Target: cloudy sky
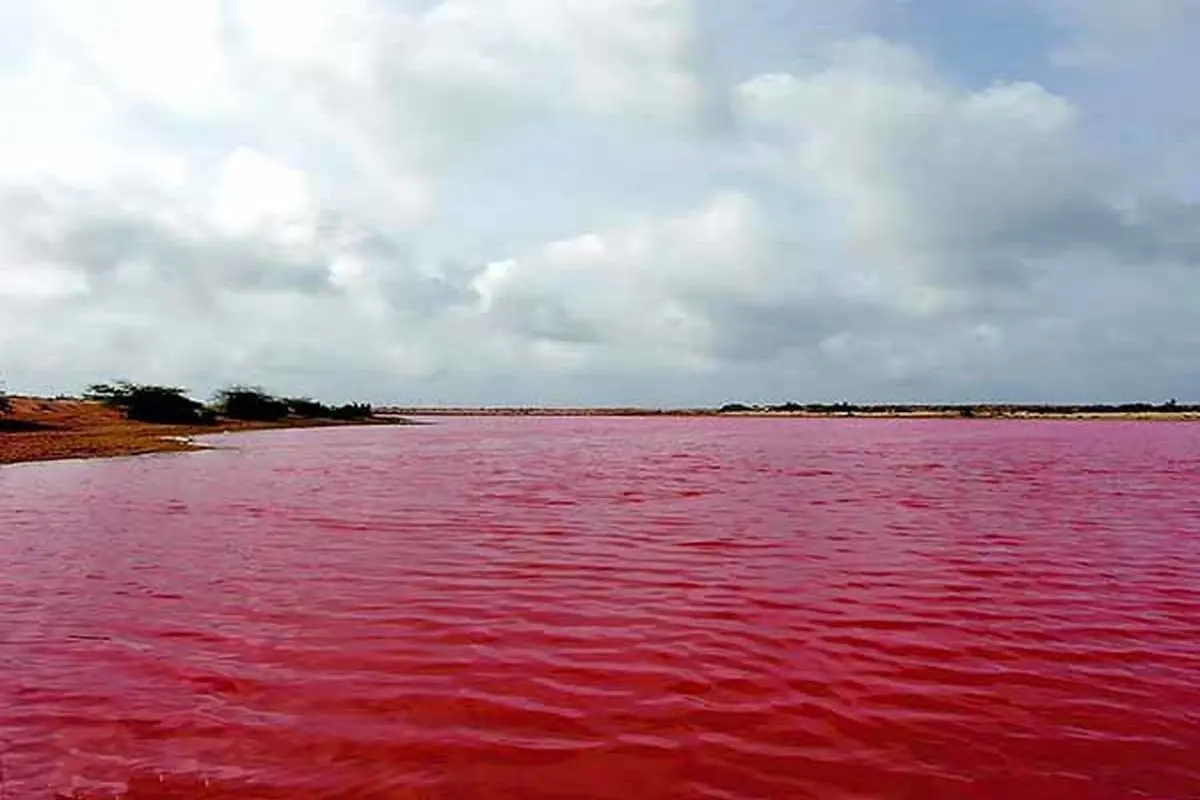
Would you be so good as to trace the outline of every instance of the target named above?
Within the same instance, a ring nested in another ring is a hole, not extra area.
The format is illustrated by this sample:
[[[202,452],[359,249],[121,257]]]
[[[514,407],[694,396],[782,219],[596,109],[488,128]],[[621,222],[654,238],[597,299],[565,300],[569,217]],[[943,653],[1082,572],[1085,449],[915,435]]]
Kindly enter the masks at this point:
[[[733,400],[1200,400],[1200,112],[1192,76],[1200,74],[1200,3],[1195,0],[160,0],[0,0],[0,377],[13,391],[70,392],[103,377],[178,383],[202,396],[226,382],[249,381],[280,392],[407,403],[704,404]]]

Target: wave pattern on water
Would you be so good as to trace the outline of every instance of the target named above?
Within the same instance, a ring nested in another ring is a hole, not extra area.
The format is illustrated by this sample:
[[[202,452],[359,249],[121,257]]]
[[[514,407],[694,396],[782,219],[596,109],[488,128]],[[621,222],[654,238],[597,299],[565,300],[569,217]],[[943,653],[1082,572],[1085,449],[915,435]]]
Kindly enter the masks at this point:
[[[872,797],[1175,798],[1200,797],[1200,492],[1200,427],[1182,424],[708,419],[491,419],[410,428],[295,431],[219,438],[233,448],[192,455],[5,468],[0,480],[0,798],[104,798],[861,798]]]

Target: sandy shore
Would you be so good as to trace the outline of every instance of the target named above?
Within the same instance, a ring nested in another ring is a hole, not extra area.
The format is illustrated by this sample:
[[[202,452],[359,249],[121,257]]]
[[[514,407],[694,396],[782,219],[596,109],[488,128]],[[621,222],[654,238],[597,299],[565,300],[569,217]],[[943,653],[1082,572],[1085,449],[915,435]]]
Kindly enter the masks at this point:
[[[207,426],[176,426],[127,421],[118,411],[92,401],[13,397],[11,412],[0,416],[0,464],[67,459],[109,457],[196,450],[205,448],[190,441],[190,437],[224,432],[363,424],[401,424],[407,421],[393,417],[352,422],[312,419],[300,419],[266,423],[233,421],[223,421]]]

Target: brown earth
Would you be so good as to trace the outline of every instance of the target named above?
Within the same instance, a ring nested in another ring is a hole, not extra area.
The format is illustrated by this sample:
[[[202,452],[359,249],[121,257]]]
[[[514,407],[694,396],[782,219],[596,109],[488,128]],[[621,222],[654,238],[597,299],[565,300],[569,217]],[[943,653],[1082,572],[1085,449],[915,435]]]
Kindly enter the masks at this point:
[[[119,411],[94,401],[12,397],[10,411],[0,416],[0,464],[67,459],[124,456],[152,453],[198,450],[203,447],[179,437],[238,431],[359,424],[398,424],[406,421],[394,418],[378,418],[354,422],[317,419],[289,419],[278,422],[251,422],[220,420],[215,424],[202,426],[179,426],[127,421]]]

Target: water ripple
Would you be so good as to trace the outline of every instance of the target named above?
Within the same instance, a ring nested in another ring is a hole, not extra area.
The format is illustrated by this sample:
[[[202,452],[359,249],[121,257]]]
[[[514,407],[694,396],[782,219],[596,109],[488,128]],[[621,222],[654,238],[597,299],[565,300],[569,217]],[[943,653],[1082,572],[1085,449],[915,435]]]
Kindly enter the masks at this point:
[[[1200,797],[1200,510],[1193,487],[1200,472],[1200,426],[1182,424],[720,419],[492,419],[398,429],[294,431],[221,438],[235,448],[178,457],[20,466],[0,472],[0,714],[0,798],[718,798]]]

